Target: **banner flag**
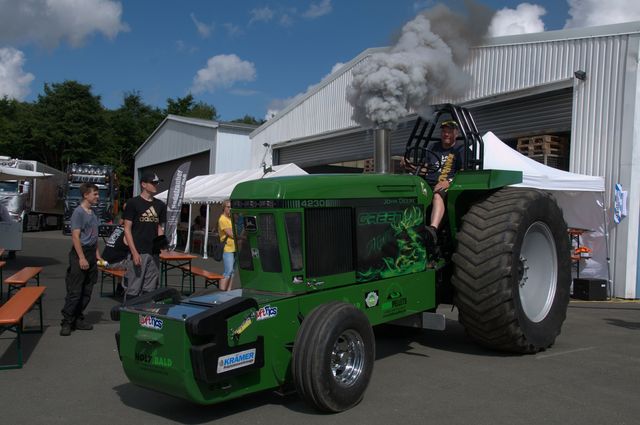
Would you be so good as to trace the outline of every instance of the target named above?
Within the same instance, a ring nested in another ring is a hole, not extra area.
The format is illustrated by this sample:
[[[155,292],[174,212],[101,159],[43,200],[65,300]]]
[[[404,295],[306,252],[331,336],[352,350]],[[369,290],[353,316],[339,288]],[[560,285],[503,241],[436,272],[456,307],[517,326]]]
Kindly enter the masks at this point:
[[[167,221],[165,230],[165,234],[168,240],[169,250],[174,251],[177,243],[177,229],[187,180],[191,162],[189,161],[180,165],[174,174],[168,191],[167,202]]]

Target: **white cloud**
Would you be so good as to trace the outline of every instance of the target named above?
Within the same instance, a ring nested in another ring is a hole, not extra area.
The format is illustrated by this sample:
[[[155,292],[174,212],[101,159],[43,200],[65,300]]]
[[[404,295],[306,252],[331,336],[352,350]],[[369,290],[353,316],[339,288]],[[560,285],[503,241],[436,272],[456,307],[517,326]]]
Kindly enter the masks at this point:
[[[194,78],[191,92],[198,93],[207,91],[212,92],[219,88],[230,87],[237,82],[244,81],[254,81],[256,77],[256,72],[255,65],[250,62],[241,60],[236,54],[229,55],[218,55],[210,58],[207,63],[207,67],[199,70]]]
[[[264,6],[266,7],[252,9],[250,12],[251,18],[249,24],[256,22],[268,22],[273,19],[274,13],[268,6]]]
[[[0,98],[6,96],[13,99],[22,100],[29,94],[30,90],[29,86],[35,78],[33,74],[24,72],[23,67],[25,61],[23,52],[19,50],[10,47],[8,48],[0,48]]]
[[[521,3],[514,9],[504,8],[498,11],[494,16],[489,27],[489,36],[494,37],[540,32],[545,30],[541,17],[546,14],[546,10],[541,6],[528,3]]]
[[[567,0],[569,7],[569,13],[570,17],[565,24],[565,28],[584,27],[620,23],[640,20],[640,3],[636,0],[611,0],[607,1],[597,0]]]
[[[344,63],[338,62],[332,68],[331,72],[327,76],[332,74],[344,66]],[[326,79],[326,76],[325,77]]]
[[[206,24],[202,22],[197,19],[194,13],[191,13],[190,16],[196,27],[198,32],[202,38],[209,38],[211,34],[214,29],[214,25],[213,23],[209,25]]]
[[[0,42],[34,42],[49,47],[54,47],[64,40],[75,47],[82,45],[86,38],[95,33],[101,33],[106,37],[112,39],[116,37],[120,31],[128,31],[128,27],[122,20],[122,6],[120,2],[108,0],[0,0]]]
[[[306,18],[313,19],[329,14],[332,10],[331,0],[321,0],[320,3],[312,3],[306,11],[301,15]]]
[[[238,26],[233,24],[234,23],[224,23],[223,26],[226,30],[229,37],[235,37],[243,34],[243,30]]]
[[[176,50],[179,52],[186,52],[190,54],[194,53],[199,50],[196,46],[192,46],[186,43],[182,40],[177,40],[175,43]]]
[[[289,27],[293,25],[294,21],[292,17],[288,14],[286,13],[282,15],[279,21],[281,26],[285,27]]]

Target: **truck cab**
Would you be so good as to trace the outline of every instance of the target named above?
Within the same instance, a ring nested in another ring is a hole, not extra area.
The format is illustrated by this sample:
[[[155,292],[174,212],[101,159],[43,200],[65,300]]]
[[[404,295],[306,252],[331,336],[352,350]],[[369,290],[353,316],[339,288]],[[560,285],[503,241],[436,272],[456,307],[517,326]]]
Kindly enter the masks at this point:
[[[98,187],[99,195],[99,201],[97,205],[93,207],[95,213],[99,220],[99,236],[109,236],[117,224],[113,222],[114,218],[118,211],[118,185],[117,176],[113,168],[107,165],[77,164],[68,165],[67,174],[67,182],[65,190],[64,215],[64,221],[63,232],[66,236],[71,234],[70,223],[71,216],[75,208],[80,205],[82,198],[80,191],[80,185],[83,183],[93,183]]]

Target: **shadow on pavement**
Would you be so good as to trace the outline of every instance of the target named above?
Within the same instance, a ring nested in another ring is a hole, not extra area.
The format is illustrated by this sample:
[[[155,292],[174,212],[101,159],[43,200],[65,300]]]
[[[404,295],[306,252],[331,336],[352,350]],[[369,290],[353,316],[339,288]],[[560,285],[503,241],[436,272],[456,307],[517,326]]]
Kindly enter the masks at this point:
[[[0,350],[3,354],[0,358],[0,365],[17,364],[17,342],[14,338],[16,333],[6,330],[0,332]],[[32,354],[35,350],[43,335],[43,333],[23,333],[21,340],[22,344],[23,365],[27,365]],[[24,329],[28,332],[36,328],[34,327],[30,326]],[[48,326],[44,325],[44,330],[46,333]]]
[[[375,327],[376,341],[376,360],[403,352],[413,356],[411,344],[416,343],[429,348],[446,351],[485,357],[513,357],[519,354],[503,353],[483,348],[477,344],[467,336],[461,324],[456,320],[446,319],[446,329],[442,331],[412,328],[390,325],[382,325]],[[425,353],[421,356],[428,357]]]
[[[306,406],[303,401],[298,398],[296,394],[283,396],[278,395],[272,391],[267,391],[260,393],[252,394],[236,399],[212,405],[199,405],[178,398],[144,389],[133,384],[127,383],[113,388],[123,403],[129,407],[183,424],[199,424],[206,423],[265,405],[282,405],[294,411],[309,413],[315,412]]]
[[[604,320],[608,323],[608,324],[632,330],[640,330],[640,322],[631,322],[623,320],[617,319],[608,318]]]

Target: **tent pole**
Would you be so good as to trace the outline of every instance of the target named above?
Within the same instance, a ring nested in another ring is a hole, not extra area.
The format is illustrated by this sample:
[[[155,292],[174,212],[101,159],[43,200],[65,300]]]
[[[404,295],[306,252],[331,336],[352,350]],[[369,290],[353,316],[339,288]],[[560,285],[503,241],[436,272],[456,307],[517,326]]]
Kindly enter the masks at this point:
[[[601,192],[602,200],[603,222],[604,228],[604,232],[606,248],[606,258],[608,277],[607,288],[608,286],[608,294],[609,299],[613,299],[615,292],[615,284],[611,278],[610,264],[609,239],[609,231],[607,223],[607,211],[604,197],[606,192]]]
[[[205,226],[204,242],[203,251],[203,259],[207,259],[208,258],[207,253],[208,240],[209,230],[210,208],[210,204],[208,202],[207,205],[206,221]]]
[[[187,230],[187,236],[186,243],[184,251],[185,253],[189,253],[190,251],[191,231],[192,215],[192,203],[190,203],[189,206],[189,214]]]

